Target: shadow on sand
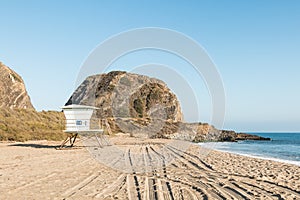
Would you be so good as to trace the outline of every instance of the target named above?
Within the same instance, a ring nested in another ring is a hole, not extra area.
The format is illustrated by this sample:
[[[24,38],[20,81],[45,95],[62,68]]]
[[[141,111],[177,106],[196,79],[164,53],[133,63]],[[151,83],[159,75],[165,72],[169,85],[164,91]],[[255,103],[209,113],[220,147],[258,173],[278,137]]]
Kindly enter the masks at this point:
[[[54,149],[60,146],[56,145],[52,145],[38,144],[27,143],[25,144],[12,144],[8,146],[24,147],[39,148],[43,148]]]
[[[77,145],[72,147],[68,146],[63,146],[65,147],[60,148],[60,145],[48,145],[42,144],[26,143],[27,144],[22,143],[20,144],[10,144],[9,146],[21,147],[38,148],[51,149],[66,150],[70,149],[71,151],[71,149],[75,150],[76,149],[80,149],[85,148],[85,146]]]

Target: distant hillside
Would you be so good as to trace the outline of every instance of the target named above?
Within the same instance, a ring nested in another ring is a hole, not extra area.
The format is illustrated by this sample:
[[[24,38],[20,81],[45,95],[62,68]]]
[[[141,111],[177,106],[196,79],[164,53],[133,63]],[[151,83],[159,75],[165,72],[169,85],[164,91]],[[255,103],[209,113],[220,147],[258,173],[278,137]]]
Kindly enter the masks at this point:
[[[48,111],[38,112],[34,110],[22,109],[18,109],[0,108],[0,141],[15,141],[38,140],[63,140],[65,136],[63,132],[65,124],[64,116],[62,112]]]
[[[34,108],[30,100],[30,98],[26,90],[23,79],[15,72],[11,69],[0,62],[0,89],[1,87],[0,94],[0,108],[9,108],[13,109],[15,108],[30,109],[34,109]]]

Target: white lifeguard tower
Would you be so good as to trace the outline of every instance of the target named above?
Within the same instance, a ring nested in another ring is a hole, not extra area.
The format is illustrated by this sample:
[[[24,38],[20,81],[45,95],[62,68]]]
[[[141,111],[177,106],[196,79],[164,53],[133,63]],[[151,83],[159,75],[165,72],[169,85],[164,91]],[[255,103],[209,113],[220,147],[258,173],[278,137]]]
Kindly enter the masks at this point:
[[[78,135],[79,134],[92,136],[94,135],[95,136],[100,147],[104,146],[103,145],[101,141],[101,139],[104,139],[106,143],[110,144],[109,143],[103,136],[104,129],[103,131],[102,127],[99,129],[91,129],[91,118],[93,114],[94,111],[99,108],[83,105],[78,105],[72,104],[74,105],[63,106],[62,109],[64,113],[66,120],[66,130],[63,131],[67,134],[67,138],[64,140],[59,149],[63,148],[68,141],[70,141],[70,146],[72,147],[73,146]],[[100,138],[98,136],[100,133]]]

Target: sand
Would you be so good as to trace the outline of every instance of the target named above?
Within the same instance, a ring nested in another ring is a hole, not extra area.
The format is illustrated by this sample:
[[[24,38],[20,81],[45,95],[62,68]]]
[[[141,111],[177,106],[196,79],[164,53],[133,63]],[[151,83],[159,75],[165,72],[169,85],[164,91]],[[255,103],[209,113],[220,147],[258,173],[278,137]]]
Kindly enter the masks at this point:
[[[38,141],[33,141],[22,143],[0,143],[0,199],[160,199],[287,199],[300,199],[300,170],[299,166],[272,161],[264,160],[204,149],[195,144],[190,143],[186,146],[167,140],[143,140],[125,137],[109,138],[114,145],[109,147],[100,148],[102,154],[90,153],[94,149],[95,153],[100,149],[93,147],[85,148],[82,142],[77,142],[74,149],[58,150],[54,149],[60,142]],[[113,148],[120,148],[123,155],[114,159]],[[100,157],[105,151],[112,158],[99,163]]]

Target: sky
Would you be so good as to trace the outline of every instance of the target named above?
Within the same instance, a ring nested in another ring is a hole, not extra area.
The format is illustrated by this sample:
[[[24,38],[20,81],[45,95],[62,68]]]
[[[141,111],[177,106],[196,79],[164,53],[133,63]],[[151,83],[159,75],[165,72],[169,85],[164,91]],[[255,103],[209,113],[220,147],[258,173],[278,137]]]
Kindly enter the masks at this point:
[[[135,1],[94,1],[90,0],[86,1],[4,1],[0,0],[0,23],[1,27],[0,36],[0,61],[20,74],[24,80],[33,104],[37,110],[58,110],[68,99],[76,87],[76,81],[82,65],[92,51],[101,43],[112,36],[128,30],[146,27],[159,27],[177,31],[190,37],[203,47],[217,68],[222,78],[226,97],[226,114],[223,128],[239,131],[253,131],[300,132],[300,126],[300,23],[300,1],[295,0],[287,1],[270,0],[236,1],[147,1],[143,0]],[[157,77],[165,81],[181,102],[186,121],[198,121],[210,122],[212,111],[211,97],[204,80],[199,77],[195,78],[190,70],[191,66],[181,59],[168,53],[151,50],[140,52],[134,52],[121,58],[114,62],[109,70],[122,70],[138,72]],[[195,97],[189,101],[182,89],[174,80],[175,74],[158,73],[164,66],[171,66],[188,82],[187,87],[191,87],[194,92]],[[150,63],[158,63],[162,65],[141,70],[138,66]],[[198,110],[198,116],[194,115],[193,110]]]

